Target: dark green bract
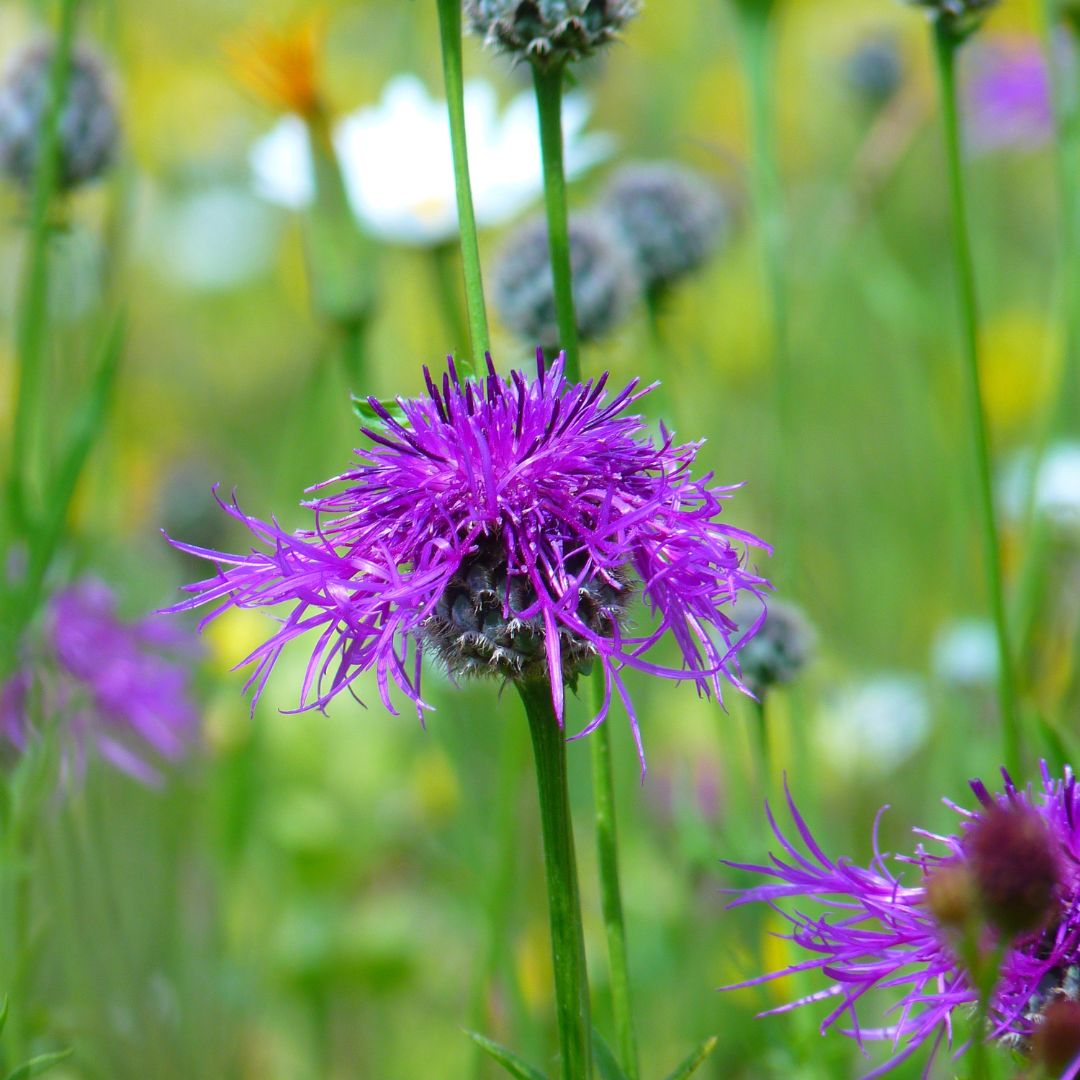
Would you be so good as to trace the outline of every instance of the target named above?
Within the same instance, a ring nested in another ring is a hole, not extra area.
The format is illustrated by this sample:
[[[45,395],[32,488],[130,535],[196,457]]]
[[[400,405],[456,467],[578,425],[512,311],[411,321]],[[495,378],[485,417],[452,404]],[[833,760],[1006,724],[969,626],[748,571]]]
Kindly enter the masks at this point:
[[[487,45],[529,60],[540,67],[554,67],[586,57],[613,40],[621,29],[641,8],[640,0],[465,0],[465,14],[472,32],[482,37]]]

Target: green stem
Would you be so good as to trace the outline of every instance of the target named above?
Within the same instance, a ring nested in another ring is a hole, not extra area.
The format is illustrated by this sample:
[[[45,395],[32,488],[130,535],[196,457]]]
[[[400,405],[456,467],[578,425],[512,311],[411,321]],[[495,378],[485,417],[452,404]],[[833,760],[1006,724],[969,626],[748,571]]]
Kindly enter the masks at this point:
[[[590,737],[599,871],[603,914],[606,932],[613,1011],[620,1061],[627,1080],[639,1080],[638,1054],[630,995],[630,984],[625,925],[620,882],[613,773],[611,759],[609,721],[605,721]],[[597,664],[593,674],[594,696],[598,709],[603,701],[605,689],[602,669]]]
[[[501,744],[497,775],[499,779],[491,820],[496,825],[495,854],[487,880],[489,887],[484,903],[487,938],[484,960],[474,983],[469,1013],[471,1030],[487,1031],[487,996],[501,964],[504,953],[504,943],[514,896],[516,854],[519,841],[518,816],[515,811],[525,766],[523,734],[515,723],[507,726],[500,732]],[[478,1080],[487,1057],[484,1050],[475,1043],[471,1075]]]
[[[999,651],[999,702],[1002,719],[1004,764],[1016,775],[1020,767],[1021,747],[1020,730],[994,507],[989,444],[978,360],[978,330],[973,261],[968,233],[966,204],[961,160],[956,81],[956,56],[962,40],[955,29],[946,20],[940,19],[934,23],[934,43],[940,81],[950,202],[953,222],[953,244],[963,345],[965,390],[977,476],[977,490],[987,586]]]
[[[472,351],[472,371],[481,362],[490,349],[478,240],[469,169],[464,104],[462,31],[462,9],[460,0],[437,0],[445,86],[450,125],[463,269]],[[465,364],[466,374],[471,373],[469,365]]]
[[[558,1028],[561,1053],[561,1075],[564,1080],[588,1080],[592,1075],[590,1005],[579,891],[568,788],[565,734],[556,720],[548,686],[544,681],[518,685],[528,718],[536,768],[549,905]]]
[[[560,347],[565,352],[565,373],[568,380],[575,382],[580,380],[579,344],[573,297],[566,184],[563,153],[562,110],[563,66],[559,64],[544,68],[534,63],[533,72],[539,122],[543,168],[544,190]]]
[[[455,270],[453,263],[455,248],[449,244],[440,244],[431,249],[431,262],[435,287],[446,329],[450,338],[450,347],[447,351],[456,356],[460,356],[470,333],[463,319]]]
[[[777,516],[776,535],[777,566],[791,574],[796,563],[797,510],[793,480],[794,448],[797,414],[792,383],[793,371],[790,336],[790,308],[786,261],[786,242],[782,193],[776,143],[772,71],[773,39],[771,21],[772,5],[735,0],[748,91],[751,147],[750,186],[760,241],[772,326],[775,407],[778,436],[776,491]]]
[[[44,372],[44,351],[48,318],[48,265],[49,213],[58,189],[60,162],[59,119],[66,93],[75,28],[78,0],[59,0],[59,22],[49,76],[48,103],[44,113],[34,172],[27,256],[16,322],[16,348],[18,368],[18,392],[12,428],[12,453],[10,465],[9,494],[11,515],[19,527],[25,529],[32,515],[28,503],[34,456],[32,446]]]
[[[759,764],[763,789],[768,789],[770,784],[772,755],[768,713],[766,703],[766,691],[761,691],[761,699],[753,703],[757,730],[756,734],[759,756]]]

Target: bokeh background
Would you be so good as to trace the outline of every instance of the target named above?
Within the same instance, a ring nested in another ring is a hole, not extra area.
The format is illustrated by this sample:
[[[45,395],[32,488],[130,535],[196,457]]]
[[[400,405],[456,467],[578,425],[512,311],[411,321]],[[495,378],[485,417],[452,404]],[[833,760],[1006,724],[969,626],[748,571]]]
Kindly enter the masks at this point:
[[[42,829],[47,865],[34,896],[50,917],[34,977],[57,1040],[77,1051],[57,1075],[118,1080],[237,1077],[279,1080],[496,1076],[461,1031],[475,1026],[546,1066],[554,1047],[547,927],[537,817],[522,717],[514,695],[432,679],[437,710],[426,723],[339,699],[328,714],[292,714],[304,650],[281,662],[253,718],[232,665],[261,639],[261,617],[232,613],[205,633],[203,749],[155,792],[99,768]],[[911,824],[948,825],[940,795],[964,799],[967,778],[996,771],[999,731],[984,650],[942,657],[942,632],[984,611],[947,242],[949,226],[927,28],[919,14],[892,0],[787,0],[779,20],[779,140],[787,208],[795,365],[797,546],[782,594],[800,603],[819,630],[818,657],[801,682],[773,698],[779,762],[828,850],[866,859],[874,813],[883,801],[882,847],[909,850]],[[346,468],[359,438],[349,389],[386,397],[420,390],[422,364],[440,364],[450,344],[426,254],[389,246],[378,252],[381,288],[365,386],[348,386],[329,330],[310,305],[299,219],[254,194],[247,153],[276,118],[233,77],[225,43],[260,26],[286,26],[313,13],[297,2],[86,3],[81,29],[114,59],[120,78],[126,149],[115,176],[72,201],[68,230],[55,243],[57,355],[77,372],[105,301],[124,298],[130,334],[112,424],[79,492],[72,525],[79,542],[64,573],[91,572],[115,584],[130,615],[166,605],[201,568],[166,545],[160,532],[222,547],[246,543],[212,501],[210,486],[236,489],[247,512],[299,525],[302,488]],[[761,859],[768,845],[750,709],[731,692],[725,707],[632,677],[649,767],[644,781],[623,715],[612,717],[632,977],[645,1076],[663,1076],[697,1041],[716,1033],[721,1044],[699,1076],[856,1077],[867,1065],[846,1039],[815,1030],[826,1005],[755,1021],[754,1013],[821,986],[810,978],[724,994],[715,988],[792,960],[766,912],[726,912],[723,889],[746,882],[719,859]],[[733,212],[731,239],[706,270],[672,296],[656,347],[641,312],[583,357],[586,371],[662,379],[657,408],[682,439],[707,438],[700,460],[724,482],[746,482],[725,513],[768,538],[776,519],[776,431],[766,299],[746,193],[746,103],[731,14],[721,0],[651,0],[620,43],[579,77],[594,106],[589,128],[615,135],[616,153],[572,186],[572,202],[586,204],[621,160],[672,158],[701,169],[723,187]],[[968,154],[987,389],[996,457],[1002,472],[1041,432],[1061,359],[1055,270],[1058,211],[1052,145],[1037,138]],[[375,101],[392,75],[411,71],[442,96],[434,3],[324,3],[326,97],[341,112]],[[1047,592],[1023,662],[1047,716],[1069,737],[1074,619],[1060,578]],[[611,1031],[592,829],[588,745],[573,743],[570,754],[597,1025]],[[24,234],[17,195],[0,195],[0,319],[9,326]],[[887,101],[872,101],[852,76],[851,57],[869,42],[893,51],[900,81]],[[980,36],[1013,47],[1039,43],[1036,4],[1004,0]],[[465,73],[493,81],[505,102],[528,84],[523,74],[468,41]],[[36,4],[0,7],[0,52],[13,49],[39,26]],[[10,334],[0,337],[0,429],[9,423]],[[497,363],[525,363],[529,351],[496,324]],[[1006,519],[1006,564],[1014,574],[1020,526]],[[485,230],[480,249],[489,266],[504,237]],[[498,977],[481,995],[476,980],[491,955]],[[1072,565],[1067,538],[1053,554],[1064,576]]]

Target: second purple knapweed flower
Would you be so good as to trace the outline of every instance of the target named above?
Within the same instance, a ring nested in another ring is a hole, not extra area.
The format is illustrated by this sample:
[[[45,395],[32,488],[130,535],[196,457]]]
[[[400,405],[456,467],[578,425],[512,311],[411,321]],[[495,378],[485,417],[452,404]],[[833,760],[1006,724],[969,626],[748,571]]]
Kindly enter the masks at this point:
[[[39,632],[26,642],[19,667],[0,689],[0,738],[22,753],[40,727],[55,729],[59,749],[61,780],[77,781],[85,771],[87,759],[93,752],[143,784],[157,787],[163,780],[160,764],[182,760],[191,750],[197,737],[199,716],[192,698],[190,662],[199,650],[194,637],[155,614],[131,623],[118,618],[114,593],[99,580],[84,579],[53,594],[47,605]]]
[[[825,989],[775,1010],[774,1014],[819,1001],[834,1002],[821,1023],[822,1032],[835,1025],[859,1042],[881,1040],[890,1044],[891,1057],[866,1077],[879,1076],[926,1046],[931,1060],[943,1043],[952,1041],[954,1023],[971,1018],[979,994],[959,954],[965,948],[957,928],[972,924],[984,952],[999,937],[1005,945],[999,979],[991,997],[985,1038],[1027,1051],[1052,1004],[1062,1000],[1080,1000],[1080,791],[1070,768],[1060,780],[1051,777],[1044,763],[1040,784],[1021,790],[1003,770],[1004,792],[993,796],[979,780],[970,784],[980,806],[970,811],[946,801],[963,818],[956,835],[936,835],[917,828],[916,834],[942,847],[934,854],[919,844],[913,856],[894,856],[896,862],[917,870],[916,880],[906,883],[892,871],[878,848],[875,827],[874,857],[868,869],[827,857],[788,795],[789,807],[804,850],[784,836],[770,810],[769,821],[785,855],[771,855],[771,865],[727,864],[771,879],[739,893],[732,907],[760,900],[776,910],[791,924],[790,939],[809,956],[788,968],[740,983],[747,987],[796,972],[820,970],[830,982]],[[862,1007],[881,1015],[884,997],[889,1020],[866,1026],[859,1017]],[[795,898],[813,903],[814,909],[790,909],[780,901]]]
[[[176,609],[213,605],[204,623],[229,608],[289,607],[277,630],[249,656],[256,701],[285,645],[302,635],[314,644],[300,692],[300,708],[321,707],[373,669],[381,699],[392,712],[391,689],[394,685],[422,711],[421,658],[429,653],[454,677],[488,674],[516,682],[549,681],[556,715],[562,723],[565,686],[596,662],[602,666],[607,690],[604,704],[582,735],[604,721],[614,691],[626,705],[640,750],[637,725],[622,675],[628,667],[677,681],[692,680],[702,692],[719,694],[723,679],[739,684],[735,651],[754,630],[740,631],[724,611],[743,591],[760,594],[767,584],[746,565],[746,547],[763,546],[755,537],[716,520],[733,489],[690,475],[699,444],[675,445],[665,431],[658,443],[644,433],[642,419],[628,411],[646,392],[634,381],[612,397],[606,393],[607,376],[578,384],[566,381],[561,358],[546,372],[541,360],[534,375],[498,376],[489,360],[486,377],[462,380],[451,363],[439,386],[425,369],[428,395],[388,407],[369,399],[380,425],[363,431],[371,443],[357,467],[311,490],[336,489],[305,504],[315,517],[311,528],[295,533],[245,515],[235,501],[223,507],[255,535],[259,545],[247,554],[233,555],[178,543],[179,548],[218,563],[218,574],[186,588],[195,595]],[[652,647],[670,634],[681,653],[681,667],[647,657]],[[631,624],[631,603],[639,593],[653,617],[647,631]]]

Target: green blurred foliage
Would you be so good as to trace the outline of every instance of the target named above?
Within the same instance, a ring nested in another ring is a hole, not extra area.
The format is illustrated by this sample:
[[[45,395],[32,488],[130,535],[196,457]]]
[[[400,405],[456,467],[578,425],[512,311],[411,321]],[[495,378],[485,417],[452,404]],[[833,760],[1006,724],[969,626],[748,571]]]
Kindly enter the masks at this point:
[[[44,815],[35,899],[47,932],[36,981],[53,1037],[75,1046],[75,1057],[51,1075],[122,1080],[237,1077],[276,1080],[496,1076],[461,1031],[474,1026],[548,1068],[554,1040],[537,816],[517,700],[489,685],[454,688],[433,674],[437,710],[422,728],[408,710],[388,716],[369,684],[324,715],[292,715],[303,650],[282,660],[252,720],[231,665],[259,641],[259,619],[232,614],[207,633],[205,752],[160,794],[99,770],[72,801]],[[828,850],[865,859],[875,810],[887,800],[881,846],[906,851],[910,825],[947,826],[939,795],[963,799],[967,777],[995,770],[998,731],[989,692],[950,690],[929,680],[930,643],[944,620],[982,611],[967,448],[963,440],[940,156],[923,20],[892,0],[788,0],[780,15],[780,142],[787,198],[797,374],[800,550],[794,593],[820,630],[821,657],[803,683],[775,699],[779,753],[793,790]],[[251,196],[246,150],[275,120],[232,81],[222,42],[256,24],[280,25],[309,11],[295,2],[86,3],[83,27],[116,57],[127,137],[123,167],[107,187],[76,197],[54,250],[59,358],[86,355],[100,288],[128,302],[130,335],[115,421],[79,493],[73,524],[80,543],[67,572],[86,566],[121,586],[130,612],[162,605],[200,569],[164,544],[158,530],[224,546],[247,543],[212,505],[210,484],[237,489],[245,511],[299,524],[302,488],[346,468],[358,436],[349,389],[387,397],[419,389],[422,364],[440,364],[449,343],[424,253],[384,251],[367,386],[346,385],[329,332],[309,306],[298,221]],[[623,716],[613,718],[626,910],[644,1076],[659,1076],[709,1034],[721,1040],[700,1077],[855,1077],[865,1065],[846,1039],[816,1035],[820,1006],[754,1022],[753,1013],[821,987],[809,977],[721,995],[713,989],[792,959],[762,911],[725,912],[722,889],[742,881],[719,858],[761,860],[767,844],[749,708],[732,693],[726,707],[632,677],[650,770],[643,781]],[[666,419],[684,439],[708,437],[700,459],[723,482],[747,482],[726,511],[734,523],[770,536],[776,446],[766,313],[755,238],[744,216],[730,248],[675,296],[662,321],[663,349],[651,347],[643,315],[583,358],[587,371],[662,378]],[[622,158],[675,157],[715,174],[744,203],[744,99],[730,13],[720,0],[652,0],[619,46],[580,74],[596,105],[592,128],[616,133]],[[1051,152],[988,155],[971,163],[973,214],[998,455],[1031,442],[1053,389],[1055,206]],[[342,111],[375,99],[390,75],[413,70],[438,94],[441,85],[434,3],[327,3],[326,95]],[[886,670],[927,678],[933,728],[910,759],[853,769],[831,756],[822,737],[831,702],[852,681]],[[904,59],[906,112],[887,118],[855,101],[841,74],[846,56],[867,35],[894,34]],[[587,744],[572,743],[570,755],[597,1025],[611,1030],[591,828]],[[494,944],[498,975],[477,1013],[470,1005],[488,942],[501,851],[510,851],[505,938]],[[3,196],[3,319],[7,321],[22,235],[17,200]],[[468,43],[467,73],[492,79],[507,99],[525,77]],[[0,44],[14,46],[42,16],[35,5],[0,10]],[[987,32],[1034,33],[1034,7],[1007,0]],[[493,819],[504,768],[514,769],[511,821]],[[523,362],[525,351],[496,326],[497,361]],[[603,182],[603,167],[571,189],[584,204]],[[486,260],[501,238],[482,234]]]

